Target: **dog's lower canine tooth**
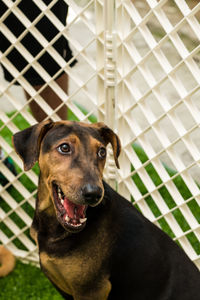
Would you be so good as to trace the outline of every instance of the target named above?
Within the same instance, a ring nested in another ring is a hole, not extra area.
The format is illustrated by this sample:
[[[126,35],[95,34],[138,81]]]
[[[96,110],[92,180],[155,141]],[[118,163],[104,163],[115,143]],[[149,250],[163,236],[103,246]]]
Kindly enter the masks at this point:
[[[69,216],[66,215],[65,219],[68,223],[70,220]]]
[[[64,205],[64,201],[65,200],[61,199],[61,204]]]
[[[80,220],[80,223],[82,223],[86,222],[87,218],[80,218],[79,222]]]

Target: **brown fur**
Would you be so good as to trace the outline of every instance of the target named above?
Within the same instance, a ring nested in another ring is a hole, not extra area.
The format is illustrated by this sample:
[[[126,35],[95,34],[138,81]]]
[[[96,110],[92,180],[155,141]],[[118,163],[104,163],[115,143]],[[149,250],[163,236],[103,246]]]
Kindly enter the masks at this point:
[[[2,277],[6,276],[11,272],[12,272],[15,266],[15,258],[11,252],[7,249],[4,246],[0,245],[0,265],[1,263],[0,270],[0,277]]]
[[[85,171],[88,170],[94,169],[93,163],[94,155],[96,153],[96,149],[102,145],[95,139],[91,137],[88,142],[90,146],[91,151],[90,155],[87,160],[80,141],[78,137],[73,134],[68,136],[64,139],[60,140],[59,143],[54,146],[52,150],[47,153],[40,152],[39,159],[39,163],[41,171],[41,183],[39,186],[39,199],[43,199],[39,203],[39,211],[46,210],[50,216],[55,213],[53,208],[51,199],[53,198],[51,184],[54,180],[58,182],[65,195],[67,195],[69,200],[71,200],[75,203],[79,202],[77,188],[84,185],[85,179]],[[69,171],[71,172],[66,172],[70,167],[71,162],[71,158],[61,156],[56,149],[58,145],[64,143],[69,143],[74,146],[74,151],[79,154],[79,158],[81,162],[81,168],[74,168]],[[99,171],[93,170],[96,175],[97,180],[96,182],[99,186],[103,188],[102,182],[103,172],[105,161],[99,162]]]

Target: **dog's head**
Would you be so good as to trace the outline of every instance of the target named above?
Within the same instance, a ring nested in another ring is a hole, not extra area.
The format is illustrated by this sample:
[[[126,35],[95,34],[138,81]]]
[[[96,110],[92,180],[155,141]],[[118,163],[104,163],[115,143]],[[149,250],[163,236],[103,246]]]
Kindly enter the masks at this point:
[[[39,196],[39,209],[44,210],[51,206],[56,215],[58,220],[63,227],[70,231],[79,231],[83,229],[86,223],[86,210],[88,205],[95,206],[99,204],[102,200],[104,195],[104,191],[102,179],[106,158],[106,147],[108,143],[111,143],[113,149],[115,162],[119,169],[118,157],[121,149],[119,138],[113,131],[103,123],[89,124],[78,122],[62,121],[58,122],[44,121],[20,132],[16,133],[13,137],[13,143],[16,151],[23,161],[25,171],[29,170],[38,160],[41,173],[40,176]]]

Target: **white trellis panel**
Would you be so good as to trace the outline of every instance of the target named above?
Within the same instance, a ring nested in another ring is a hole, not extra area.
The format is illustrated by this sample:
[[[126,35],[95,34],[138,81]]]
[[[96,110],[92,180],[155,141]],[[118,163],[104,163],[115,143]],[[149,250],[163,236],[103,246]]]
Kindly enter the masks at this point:
[[[52,0],[48,6],[41,0],[33,0],[41,12],[35,20],[31,23],[19,8],[20,1],[1,0],[8,8],[0,18],[0,30],[12,44],[4,53],[0,53],[1,64],[5,66],[14,77],[13,81],[9,83],[0,76],[0,101],[12,107],[14,114],[8,114],[3,107],[0,111],[1,128],[0,133],[0,144],[6,156],[11,158],[19,166],[17,177],[0,160],[0,172],[9,182],[4,186],[0,185],[0,241],[13,251],[16,256],[28,261],[38,262],[36,246],[30,238],[28,233],[35,204],[37,176],[33,169],[24,174],[21,161],[11,146],[10,136],[19,130],[19,120],[24,119],[26,127],[36,123],[28,108],[29,103],[34,99],[54,121],[59,120],[57,112],[51,109],[40,95],[41,91],[49,85],[80,121],[90,122],[95,115],[99,120],[104,121],[119,134],[122,144],[122,152],[120,160],[121,169],[116,172],[111,153],[109,156],[105,176],[113,186],[115,177],[118,182],[118,191],[134,203],[144,215],[174,238],[200,269],[200,171],[199,167],[200,157],[200,104],[199,100],[200,92],[200,3],[195,0],[145,0],[110,0],[64,0],[70,8],[66,27],[57,19],[51,10],[57,0]],[[56,26],[59,33],[50,43],[45,39],[35,26],[44,15]],[[66,36],[75,57],[67,63],[56,51],[52,45],[61,35]],[[40,41],[43,49],[36,57],[32,56],[21,43],[22,39],[29,32]],[[52,78],[38,62],[45,50],[60,65],[60,69]],[[30,65],[38,72],[46,83],[37,92],[26,80],[23,75]],[[16,38],[3,22],[11,12],[19,19],[26,29]],[[15,47],[29,63],[20,73],[9,61],[7,55]],[[62,71],[69,75],[69,90],[67,94],[59,87],[55,80]],[[24,100],[22,88],[31,96],[29,101]],[[79,62],[72,68],[68,65],[76,58]],[[21,87],[14,87],[17,81]]]
[[[19,122],[15,122],[19,115],[23,122],[26,121],[26,127],[37,123],[28,109],[29,102],[34,99],[54,121],[60,120],[56,112],[59,108],[54,111],[42,98],[40,94],[42,90],[49,85],[60,98],[68,107],[77,118],[82,121],[89,122],[90,117],[99,114],[104,120],[105,110],[103,106],[104,96],[100,97],[101,91],[97,92],[97,81],[103,85],[104,79],[103,69],[104,67],[104,53],[103,49],[104,39],[104,24],[102,24],[103,14],[103,7],[101,1],[66,1],[69,7],[69,12],[66,27],[61,23],[52,12],[51,9],[58,0],[52,0],[48,6],[41,0],[34,1],[41,12],[33,22],[31,23],[19,8],[20,0],[13,2],[9,0],[2,0],[7,7],[7,11],[1,16],[0,23],[0,29],[10,42],[11,46],[4,53],[0,53],[1,64],[7,68],[14,78],[11,83],[6,82],[1,75],[0,85],[1,101],[12,107],[14,114],[7,114],[2,108],[0,112],[1,128],[0,145],[8,157],[12,158],[15,163],[21,168],[16,177],[12,173],[1,160],[0,165],[1,174],[9,181],[5,186],[1,185],[0,190],[1,195],[0,202],[0,242],[4,244],[13,251],[16,256],[28,261],[38,262],[37,248],[28,233],[31,223],[35,202],[37,182],[37,176],[35,172],[31,170],[24,175],[22,168],[22,162],[13,150],[11,143],[10,135],[19,131]],[[55,38],[49,43],[45,38],[37,29],[35,26],[44,15],[56,26],[59,32]],[[52,46],[53,44],[61,35],[65,36],[69,42],[70,46],[73,51],[74,57],[67,63]],[[48,52],[60,66],[60,70],[52,78],[38,62],[38,58],[40,58],[44,51]],[[43,50],[34,58],[22,44],[21,41],[29,31],[43,46]],[[24,57],[28,61],[29,65],[20,72],[13,66],[7,58],[7,54],[15,47]],[[31,65],[41,76],[46,83],[37,91],[30,85],[23,75]],[[16,37],[13,34],[3,22],[11,12],[19,19],[26,29],[22,32],[20,36]],[[69,76],[69,83],[70,85],[68,95],[59,87],[55,80],[63,71]],[[31,97],[29,101],[25,101],[21,88],[13,86],[17,81],[21,86]],[[73,59],[77,59],[78,63],[72,68],[69,66]],[[8,137],[3,133],[8,131]],[[28,181],[28,185],[23,183]]]
[[[168,1],[164,0],[130,1],[116,1],[117,67],[117,81],[116,104],[118,108],[118,133],[121,138],[123,147],[123,154],[121,160],[122,170],[119,171],[119,191],[128,197],[133,196],[135,203],[147,217],[156,224],[166,228],[162,221],[166,222],[171,230],[171,235],[179,243],[194,262],[200,267],[200,192],[198,183],[200,178],[199,162],[200,158],[199,144],[199,133],[200,107],[199,102],[200,88],[199,49],[200,26],[199,22],[200,8],[198,1]],[[178,179],[183,188],[184,182],[190,192],[186,196],[181,193],[177,183]],[[144,185],[146,190],[142,191],[141,185],[136,185],[133,178],[138,176]],[[141,160],[136,150],[136,145],[140,152],[144,150],[146,156],[145,161]],[[152,169],[160,179],[157,185],[152,175]],[[174,202],[171,206],[166,197],[172,197]],[[162,193],[163,187],[167,194]]]

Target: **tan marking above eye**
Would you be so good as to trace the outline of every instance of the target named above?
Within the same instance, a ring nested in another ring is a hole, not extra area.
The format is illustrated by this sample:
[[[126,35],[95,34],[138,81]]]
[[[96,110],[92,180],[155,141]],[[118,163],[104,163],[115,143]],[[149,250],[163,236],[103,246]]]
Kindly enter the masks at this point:
[[[102,148],[100,147],[105,147],[101,142],[94,138],[90,136],[89,138],[91,147],[92,150],[93,148],[96,153],[97,149]]]

